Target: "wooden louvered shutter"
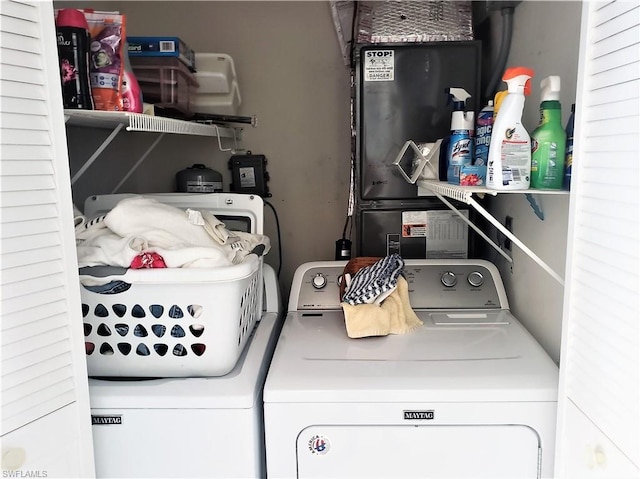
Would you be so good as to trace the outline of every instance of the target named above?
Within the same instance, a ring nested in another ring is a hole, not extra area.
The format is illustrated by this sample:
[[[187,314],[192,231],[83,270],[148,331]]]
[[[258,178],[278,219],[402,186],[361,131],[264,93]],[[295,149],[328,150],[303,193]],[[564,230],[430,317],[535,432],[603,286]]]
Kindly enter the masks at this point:
[[[576,134],[574,146],[574,175],[571,194],[562,350],[558,439],[556,463],[557,477],[566,479],[599,477],[614,478],[640,477],[640,221],[640,2],[636,1],[588,2],[584,4],[576,109]]]
[[[21,471],[22,475],[40,473],[40,477],[89,477],[94,475],[87,377],[84,350],[67,148],[60,88],[52,2],[2,0],[0,4],[1,35],[0,40],[0,103],[1,125],[0,202],[1,252],[1,399],[2,469]]]

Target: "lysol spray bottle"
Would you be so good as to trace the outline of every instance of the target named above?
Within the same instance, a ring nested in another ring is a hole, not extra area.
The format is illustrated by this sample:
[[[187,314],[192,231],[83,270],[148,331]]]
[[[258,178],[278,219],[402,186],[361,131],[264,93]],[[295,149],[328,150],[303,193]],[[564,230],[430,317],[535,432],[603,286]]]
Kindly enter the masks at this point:
[[[94,110],[94,103],[90,84],[89,61],[90,36],[88,26],[84,13],[76,9],[61,9],[58,13],[56,19],[56,30],[62,89],[63,105],[64,109],[77,109]]]
[[[479,113],[476,120],[475,143],[474,160],[474,164],[478,166],[482,166],[487,164],[494,117],[494,105],[493,100],[489,100],[488,103]]]
[[[460,172],[460,168],[464,165],[471,165],[473,160],[473,144],[472,137],[474,129],[474,112],[470,111],[465,111],[466,105],[466,101],[471,95],[465,90],[461,88],[449,88],[449,94],[454,106],[451,122],[451,131],[447,154],[447,182],[454,184],[459,184]]]
[[[532,152],[531,165],[531,188],[560,190],[563,184],[565,157],[566,133],[561,123],[561,105],[559,101],[561,82],[560,76],[548,76],[541,83],[540,125],[531,133]]]
[[[530,80],[534,75],[533,70],[525,67],[514,67],[506,70],[502,79],[508,84],[508,92],[502,103],[493,125],[487,167],[487,187],[496,190],[505,190],[528,189],[530,184],[531,152],[531,145],[530,136],[522,124],[522,114],[524,106],[525,95],[530,93]]]

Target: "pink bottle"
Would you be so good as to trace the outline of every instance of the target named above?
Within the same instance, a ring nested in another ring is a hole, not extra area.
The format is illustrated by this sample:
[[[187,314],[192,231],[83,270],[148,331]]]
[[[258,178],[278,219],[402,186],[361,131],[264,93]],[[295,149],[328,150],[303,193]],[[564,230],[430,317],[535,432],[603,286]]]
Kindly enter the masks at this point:
[[[124,50],[124,69],[122,85],[123,110],[138,113],[142,113],[143,109],[143,96],[138,82],[133,72],[129,61],[128,52],[128,43],[125,43]]]

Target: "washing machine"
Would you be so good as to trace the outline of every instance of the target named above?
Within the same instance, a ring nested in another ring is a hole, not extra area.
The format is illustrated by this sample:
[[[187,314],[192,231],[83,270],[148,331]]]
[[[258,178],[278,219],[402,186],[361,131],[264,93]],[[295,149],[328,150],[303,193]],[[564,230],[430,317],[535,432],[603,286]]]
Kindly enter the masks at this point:
[[[287,314],[265,383],[264,402],[267,472],[269,478],[492,478],[551,478],[553,469],[558,378],[558,367],[511,312],[498,270],[493,264],[480,260],[405,260],[404,273],[409,285],[409,301],[424,325],[408,334],[350,339],[346,333],[344,316],[339,303],[339,285],[345,262],[316,262],[303,264],[295,271]]]
[[[234,368],[227,375],[215,377],[137,378],[89,378],[89,388],[96,472],[96,477],[159,478],[256,478],[266,476],[262,397],[264,381],[282,323],[281,302],[276,274],[266,262],[262,268],[264,287],[262,298],[263,313],[254,327]],[[255,221],[262,222],[260,211],[244,212],[236,194],[221,198],[218,206],[225,211],[225,215],[216,213],[228,226],[236,222],[234,226],[251,225],[247,231],[255,231]],[[202,208],[212,205],[208,195],[151,195],[168,203],[183,206]],[[109,210],[121,197],[111,199],[98,199],[102,204],[89,207],[91,216]]]

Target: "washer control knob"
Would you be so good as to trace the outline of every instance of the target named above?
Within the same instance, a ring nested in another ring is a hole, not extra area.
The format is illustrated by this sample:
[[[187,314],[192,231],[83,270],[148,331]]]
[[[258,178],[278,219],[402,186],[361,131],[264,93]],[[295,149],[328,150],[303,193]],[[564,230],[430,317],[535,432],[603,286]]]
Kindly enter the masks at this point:
[[[446,287],[452,287],[456,285],[457,283],[457,279],[455,273],[454,273],[450,271],[443,273],[441,280],[442,284]]]
[[[327,279],[325,275],[321,273],[318,273],[313,277],[312,282],[312,286],[316,289],[321,289],[325,287],[327,283]]]
[[[478,271],[474,271],[469,274],[468,278],[467,278],[470,285],[474,287],[480,287],[484,282],[484,277],[482,273]]]

